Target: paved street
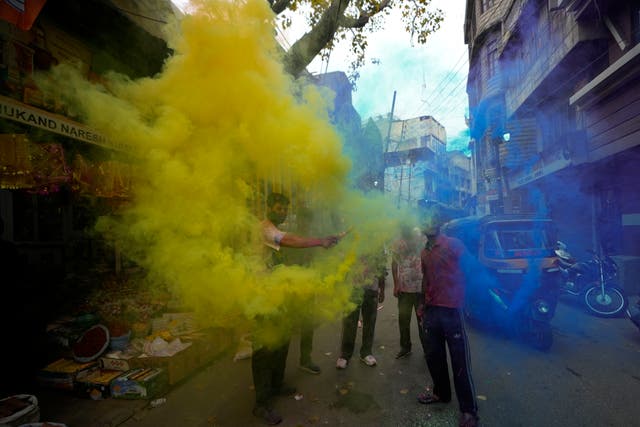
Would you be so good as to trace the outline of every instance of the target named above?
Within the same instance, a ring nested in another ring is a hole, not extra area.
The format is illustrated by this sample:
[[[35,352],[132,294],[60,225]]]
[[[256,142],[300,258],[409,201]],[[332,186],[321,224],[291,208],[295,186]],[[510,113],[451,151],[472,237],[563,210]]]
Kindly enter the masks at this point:
[[[560,305],[554,323],[554,345],[548,353],[539,352],[517,342],[509,341],[472,326],[468,328],[472,349],[473,368],[483,426],[637,426],[637,398],[640,394],[640,332],[626,319],[598,319],[585,314],[579,305],[569,302]],[[414,353],[406,359],[395,360],[393,356],[398,348],[395,299],[389,295],[378,317],[375,349],[379,364],[371,369],[355,359],[345,372],[334,369],[340,330],[338,325],[325,325],[316,331],[314,358],[324,371],[316,377],[296,369],[298,338],[292,342],[286,379],[303,394],[303,399],[281,398],[275,405],[284,418],[282,426],[457,426],[457,404],[426,407],[416,402],[416,396],[429,380],[414,326]],[[197,427],[226,426],[257,426],[262,424],[251,415],[253,394],[249,360],[234,362],[229,354],[190,378],[168,394],[166,403],[156,408],[142,407],[142,403],[111,400],[99,402],[75,400],[81,410],[57,408],[58,413],[75,417],[66,421],[70,427],[102,424],[98,422],[87,423],[92,405],[110,405],[112,425],[128,427],[172,426]],[[44,407],[42,419],[50,419],[51,410]]]

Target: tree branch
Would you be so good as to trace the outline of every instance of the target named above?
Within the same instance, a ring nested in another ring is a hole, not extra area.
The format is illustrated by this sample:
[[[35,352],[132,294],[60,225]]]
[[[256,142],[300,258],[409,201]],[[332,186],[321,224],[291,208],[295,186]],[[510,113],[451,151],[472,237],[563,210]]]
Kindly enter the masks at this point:
[[[286,9],[287,9],[291,2],[291,0],[266,0],[268,1],[273,12],[277,15],[284,11]]]
[[[342,15],[339,22],[341,27],[352,28],[361,28],[365,26],[373,16],[379,13],[383,10],[390,5],[390,0],[384,0],[380,5],[380,6],[377,10],[370,12],[365,12],[360,9],[360,15],[356,18],[349,17]]]
[[[296,78],[313,59],[329,42],[334,37],[335,33],[340,26],[339,22],[350,1],[342,0],[332,0],[331,4],[324,12],[315,26],[291,46],[284,59],[285,70]]]

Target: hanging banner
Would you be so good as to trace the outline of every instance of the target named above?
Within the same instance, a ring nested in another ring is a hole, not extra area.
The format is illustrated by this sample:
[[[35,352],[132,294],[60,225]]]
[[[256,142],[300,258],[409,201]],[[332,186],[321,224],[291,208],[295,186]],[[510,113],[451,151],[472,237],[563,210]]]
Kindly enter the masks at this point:
[[[121,151],[132,152],[131,147],[127,144],[115,142],[108,139],[103,135],[82,124],[78,123],[59,115],[35,108],[4,96],[0,96],[0,118],[5,118],[52,132],[81,141],[101,146],[105,148]]]

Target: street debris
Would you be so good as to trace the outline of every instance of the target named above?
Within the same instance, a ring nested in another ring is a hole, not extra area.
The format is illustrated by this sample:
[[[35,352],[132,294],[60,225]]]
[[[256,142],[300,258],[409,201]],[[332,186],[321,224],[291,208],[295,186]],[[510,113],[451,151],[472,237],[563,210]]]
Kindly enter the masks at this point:
[[[408,394],[409,390],[407,389],[401,389],[400,391],[400,395],[401,394],[405,395]]]
[[[345,395],[349,393],[353,388],[355,384],[353,381],[343,384],[338,384],[336,385],[336,389],[339,394],[344,396]]]
[[[159,398],[154,400],[153,399],[150,403],[151,408],[155,408],[164,404],[168,400],[165,398]]]
[[[486,401],[487,399],[488,398],[484,395],[477,395],[477,398],[480,400]]]
[[[294,399],[297,401],[299,401],[303,399],[304,398],[303,394],[299,393],[297,393],[294,395]]]

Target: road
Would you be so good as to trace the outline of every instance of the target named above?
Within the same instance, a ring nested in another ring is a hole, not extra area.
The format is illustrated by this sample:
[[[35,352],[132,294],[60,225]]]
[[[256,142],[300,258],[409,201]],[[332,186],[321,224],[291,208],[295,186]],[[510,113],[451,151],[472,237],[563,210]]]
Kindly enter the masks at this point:
[[[548,352],[537,351],[515,341],[510,341],[472,325],[467,328],[471,344],[473,370],[482,426],[546,426],[623,426],[640,425],[637,403],[640,395],[640,332],[626,318],[600,319],[586,314],[579,305],[569,300],[560,304],[554,321],[554,344]],[[380,310],[376,330],[375,353],[379,365],[371,369],[354,358],[346,371],[335,370],[340,330],[338,323],[321,326],[316,332],[313,357],[323,370],[320,375],[311,375],[297,369],[298,339],[292,341],[285,380],[299,389],[303,399],[280,398],[275,407],[284,417],[283,426],[456,426],[458,417],[457,404],[425,406],[416,402],[416,395],[430,382],[415,328],[412,324],[414,351],[408,358],[397,360],[393,358],[398,349],[396,304],[388,289],[387,299]],[[249,360],[233,361],[230,354],[206,368],[168,393],[165,405],[139,411],[122,425],[126,427],[170,426],[193,427],[262,425],[251,413],[253,394]]]

